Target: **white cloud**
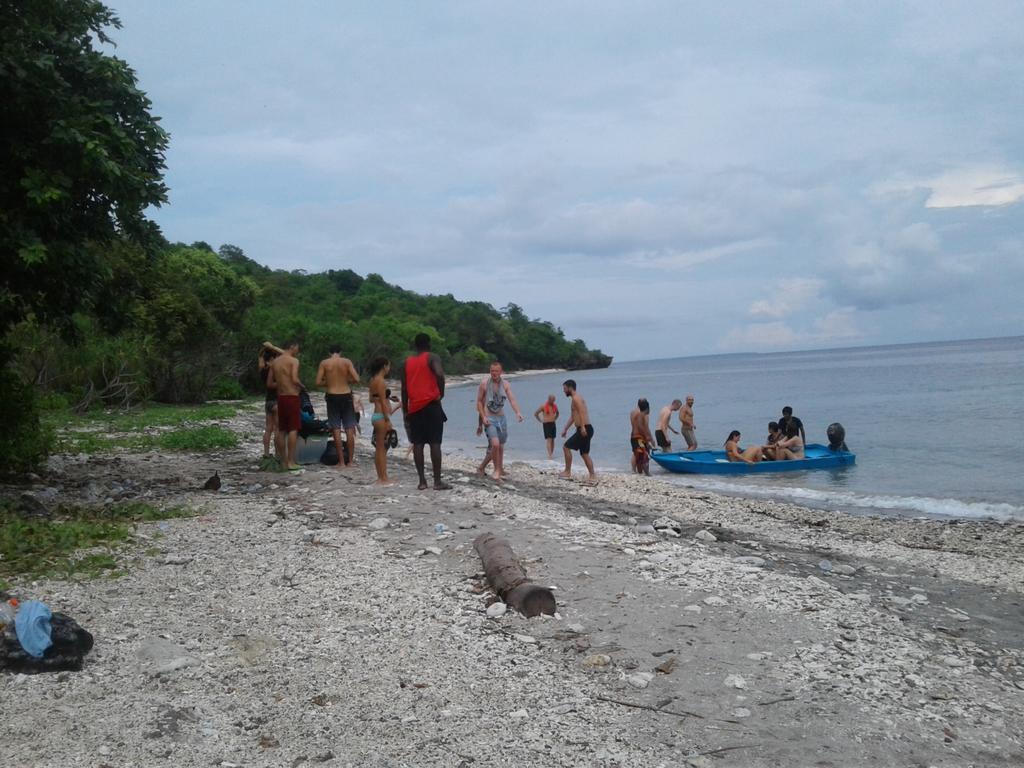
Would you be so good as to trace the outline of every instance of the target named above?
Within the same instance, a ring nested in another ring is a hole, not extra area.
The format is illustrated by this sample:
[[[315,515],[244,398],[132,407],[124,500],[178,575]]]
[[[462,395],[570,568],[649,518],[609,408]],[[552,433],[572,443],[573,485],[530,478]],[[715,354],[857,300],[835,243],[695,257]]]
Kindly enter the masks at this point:
[[[1024,177],[1011,169],[999,166],[987,165],[952,169],[934,176],[919,178],[896,178],[877,185],[874,190],[880,194],[902,193],[925,190],[929,193],[925,201],[925,207],[939,209],[981,206],[1000,206],[1012,204],[1024,199]]]

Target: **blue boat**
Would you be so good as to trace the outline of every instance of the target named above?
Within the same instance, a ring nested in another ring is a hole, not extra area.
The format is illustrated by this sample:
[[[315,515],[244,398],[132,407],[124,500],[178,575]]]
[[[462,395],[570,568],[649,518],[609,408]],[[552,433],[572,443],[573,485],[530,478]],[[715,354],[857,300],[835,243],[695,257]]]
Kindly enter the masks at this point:
[[[651,454],[651,458],[663,468],[671,472],[680,473],[731,475],[784,472],[817,469],[830,469],[851,466],[855,463],[855,454],[847,450],[832,451],[829,447],[819,444],[807,444],[805,448],[805,458],[797,460],[763,461],[752,464],[728,461],[725,450],[706,450],[675,452],[667,453],[656,451]]]

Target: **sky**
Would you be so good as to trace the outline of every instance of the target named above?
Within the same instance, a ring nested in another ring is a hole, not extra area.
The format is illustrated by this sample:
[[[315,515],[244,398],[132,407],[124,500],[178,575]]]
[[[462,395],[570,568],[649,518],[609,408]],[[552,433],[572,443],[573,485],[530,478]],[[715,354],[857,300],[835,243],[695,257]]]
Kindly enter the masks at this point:
[[[1024,4],[1017,2],[571,2],[276,2],[107,0],[123,21],[115,53],[130,63],[172,138],[167,157],[170,202],[152,214],[170,240],[236,245],[262,264],[289,270],[353,269],[423,293],[445,293],[502,307],[511,302],[622,361],[728,352],[766,352],[1024,334],[1024,45]]]

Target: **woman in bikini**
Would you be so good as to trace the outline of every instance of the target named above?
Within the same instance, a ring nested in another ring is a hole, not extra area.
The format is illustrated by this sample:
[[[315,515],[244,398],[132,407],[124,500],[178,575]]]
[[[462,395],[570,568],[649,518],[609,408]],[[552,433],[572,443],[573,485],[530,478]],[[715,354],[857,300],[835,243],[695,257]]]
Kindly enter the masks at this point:
[[[775,442],[775,458],[779,460],[792,460],[805,458],[804,449],[804,444],[800,436],[800,426],[791,421],[787,424],[786,437]]]
[[[263,458],[270,457],[270,446],[274,444],[276,449],[277,411],[276,388],[267,387],[270,362],[281,354],[281,350],[267,341],[261,346],[258,358],[258,371],[265,388],[265,427],[263,437]]]
[[[377,357],[370,364],[369,400],[374,405],[374,411],[371,417],[371,421],[375,443],[375,456],[374,461],[378,479],[376,484],[385,485],[394,484],[387,476],[387,434],[392,428],[390,417],[392,411],[391,404],[387,395],[386,378],[390,371],[390,361],[384,357]]]
[[[738,431],[734,430],[730,432],[725,445],[725,450],[729,461],[734,462],[741,462],[752,464],[760,462],[762,458],[763,446],[752,446],[744,450],[739,445],[739,440],[742,434]]]

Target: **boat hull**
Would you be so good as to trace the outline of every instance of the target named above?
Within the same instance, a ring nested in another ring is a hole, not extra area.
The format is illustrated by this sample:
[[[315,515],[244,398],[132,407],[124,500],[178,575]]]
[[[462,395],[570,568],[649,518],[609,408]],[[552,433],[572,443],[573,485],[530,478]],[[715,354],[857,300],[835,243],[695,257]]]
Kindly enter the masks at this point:
[[[664,469],[674,473],[728,475],[756,474],[821,469],[834,469],[854,465],[856,456],[852,452],[846,451],[833,452],[827,447],[820,444],[808,444],[805,448],[805,458],[800,460],[764,461],[753,464],[727,461],[725,450],[717,451],[703,450],[665,453],[657,451],[651,454],[651,459]]]

